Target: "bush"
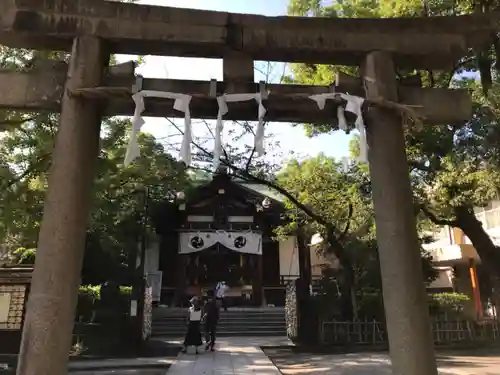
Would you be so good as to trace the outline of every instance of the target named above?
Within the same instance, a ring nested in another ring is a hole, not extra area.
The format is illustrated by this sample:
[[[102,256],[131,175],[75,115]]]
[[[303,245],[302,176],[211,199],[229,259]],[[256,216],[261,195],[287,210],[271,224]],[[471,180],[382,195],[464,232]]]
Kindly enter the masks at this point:
[[[93,320],[95,313],[101,306],[101,285],[83,285],[79,287],[78,298],[77,319],[82,319],[84,322]],[[132,287],[128,286],[119,286],[119,300],[116,307],[117,313],[121,313],[128,310],[128,304],[132,290]]]
[[[429,295],[429,305],[430,311],[432,315],[451,315],[460,316],[463,312],[465,305],[470,299],[467,295],[459,293],[437,293]]]
[[[123,296],[130,296],[132,293],[132,287],[128,286],[120,286],[120,294]]]
[[[100,300],[101,296],[100,293],[101,289],[101,285],[83,285],[79,287],[79,297],[91,299],[91,300],[96,301]],[[123,297],[127,297],[131,295],[132,291],[132,287],[128,286],[120,286],[119,289],[120,289],[120,293]]]
[[[100,286],[84,285],[79,287],[78,297],[77,314],[77,319],[85,321],[93,321],[94,312],[98,307],[98,302],[100,299]]]
[[[25,265],[34,265],[36,256],[36,250],[37,249],[33,248],[28,249],[28,248],[21,247],[17,249],[11,254],[15,257],[17,265],[18,264]]]
[[[100,298],[100,286],[87,285],[83,285],[79,287],[79,297],[88,299],[94,301],[92,302],[99,300]]]

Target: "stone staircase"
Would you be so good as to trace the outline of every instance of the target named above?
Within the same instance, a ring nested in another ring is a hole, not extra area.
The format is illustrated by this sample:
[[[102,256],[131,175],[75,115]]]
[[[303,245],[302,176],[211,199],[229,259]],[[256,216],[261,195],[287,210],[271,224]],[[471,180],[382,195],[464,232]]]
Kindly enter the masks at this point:
[[[265,336],[286,336],[286,332],[285,313],[284,308],[276,307],[278,308],[231,308],[226,312],[221,309],[217,333],[217,337],[252,336],[256,337]],[[153,309],[152,336],[173,337],[179,338],[184,336],[187,328],[187,309],[159,307]]]

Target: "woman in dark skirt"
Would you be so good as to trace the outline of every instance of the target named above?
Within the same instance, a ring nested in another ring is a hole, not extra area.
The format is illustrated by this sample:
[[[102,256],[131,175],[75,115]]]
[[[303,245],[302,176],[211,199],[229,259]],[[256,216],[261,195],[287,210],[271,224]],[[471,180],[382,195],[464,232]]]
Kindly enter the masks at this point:
[[[202,319],[203,311],[200,305],[199,301],[197,297],[193,297],[190,302],[191,306],[188,311],[189,311],[189,323],[187,332],[185,337],[184,344],[183,353],[186,353],[188,346],[195,346],[196,354],[198,354],[198,347],[202,345],[202,337],[200,329],[200,324]]]

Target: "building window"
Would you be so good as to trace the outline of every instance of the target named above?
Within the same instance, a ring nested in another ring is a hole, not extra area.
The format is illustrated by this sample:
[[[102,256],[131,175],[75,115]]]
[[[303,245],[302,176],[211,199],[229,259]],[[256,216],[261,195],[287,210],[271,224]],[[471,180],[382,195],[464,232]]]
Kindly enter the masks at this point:
[[[253,223],[254,220],[253,216],[228,216],[228,222],[233,223]]]
[[[190,222],[199,222],[197,223],[203,222],[207,223],[208,222],[212,222],[214,221],[214,217],[213,216],[201,215],[190,215],[187,217],[187,221]]]

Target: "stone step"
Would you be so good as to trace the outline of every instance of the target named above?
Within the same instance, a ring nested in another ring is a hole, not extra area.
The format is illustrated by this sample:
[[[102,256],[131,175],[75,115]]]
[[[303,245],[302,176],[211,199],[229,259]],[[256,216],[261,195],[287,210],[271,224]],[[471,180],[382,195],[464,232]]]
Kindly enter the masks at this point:
[[[286,326],[284,324],[280,326],[266,327],[251,327],[251,329],[245,329],[249,327],[232,327],[218,326],[217,331],[235,332],[240,331],[249,331],[249,332],[257,330],[260,331],[278,331],[285,330]],[[152,331],[155,332],[166,332],[164,331],[173,332],[173,331],[180,332],[184,332],[188,329],[187,326],[172,326],[168,327],[154,327]],[[201,327],[202,332],[205,328]]]
[[[251,330],[243,331],[245,330],[237,331],[231,331],[221,330],[217,331],[217,336],[223,337],[226,336],[286,336],[286,329],[282,329],[280,330]],[[182,337],[186,334],[186,330],[171,330],[165,331],[161,330],[152,331],[152,336],[157,337]]]
[[[280,315],[285,313],[285,310],[271,311],[228,311],[220,310],[221,315],[258,315]],[[187,309],[180,311],[153,311],[153,316],[179,316],[187,314]]]
[[[282,319],[278,319],[256,320],[245,319],[233,320],[219,320],[218,323],[219,326],[228,325],[253,325],[264,326],[276,324],[284,324],[286,319]],[[188,319],[182,320],[175,320],[163,319],[161,320],[153,320],[152,323],[154,325],[188,325]]]
[[[276,317],[230,317],[232,318],[224,317],[220,318],[218,322],[234,322],[236,323],[241,322],[245,322],[250,321],[248,322],[262,323],[276,321],[284,321],[286,316],[278,316]],[[153,318],[153,322],[164,322],[181,323],[187,321],[189,317],[175,317]]]
[[[270,330],[258,331],[255,330],[251,331],[217,331],[217,337],[235,337],[244,336],[253,337],[270,336],[281,337],[286,336],[286,329],[281,330],[271,331]],[[183,330],[184,331],[153,331],[152,334],[153,337],[183,337],[187,331]]]
[[[236,324],[241,323],[250,322],[258,324],[264,324],[267,322],[280,322],[285,320],[285,316],[281,317],[265,318],[258,317],[260,318],[243,318],[245,317],[237,318],[223,318],[219,319],[219,323],[234,323]],[[169,323],[182,324],[183,322],[187,322],[188,318],[184,317],[182,318],[171,318],[153,319],[153,322],[165,322]]]
[[[221,311],[220,318],[217,330],[217,335],[221,337],[240,336],[282,336],[286,335],[285,312],[283,308],[261,309],[256,308],[252,309],[232,309],[228,311]],[[168,337],[182,337],[186,333],[187,327],[187,309],[180,309],[158,308],[154,310],[152,326],[152,335],[157,337],[161,336]]]
[[[256,327],[258,326],[250,327],[229,327],[221,326],[217,327],[217,331],[238,332],[250,332],[258,330],[259,331],[281,331],[286,329],[285,324],[280,326],[266,327]],[[183,327],[174,327],[153,327],[152,332],[174,332],[172,331],[179,332],[184,332],[187,330],[187,326]],[[202,330],[205,328],[201,328]]]
[[[267,312],[259,313],[255,312],[251,312],[229,313],[221,312],[220,315],[221,318],[254,318],[271,317],[269,318],[276,317],[284,317],[286,312],[275,312],[271,313]],[[187,316],[187,310],[183,313],[171,313],[153,314],[153,319],[174,318],[183,318]]]
[[[222,309],[220,310],[221,315],[264,315],[277,315],[284,314],[285,312],[284,308],[260,309],[256,308],[252,309],[240,309],[238,310],[230,308],[227,312]],[[165,316],[181,316],[187,314],[187,308],[154,308],[152,313],[154,317]]]
[[[228,307],[228,312],[267,312],[284,311],[286,307],[280,306],[282,307]],[[153,311],[169,311],[173,312],[180,311],[186,311],[186,307],[173,307],[161,306],[153,307]]]
[[[218,325],[220,327],[257,327],[268,328],[284,326],[286,321],[282,321],[258,322],[247,322],[249,321],[241,322],[219,322]],[[189,324],[186,322],[167,322],[163,321],[159,322],[154,321],[152,324],[152,328],[159,328],[180,326],[181,327],[185,327]]]

